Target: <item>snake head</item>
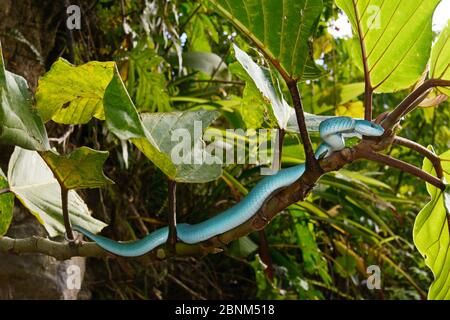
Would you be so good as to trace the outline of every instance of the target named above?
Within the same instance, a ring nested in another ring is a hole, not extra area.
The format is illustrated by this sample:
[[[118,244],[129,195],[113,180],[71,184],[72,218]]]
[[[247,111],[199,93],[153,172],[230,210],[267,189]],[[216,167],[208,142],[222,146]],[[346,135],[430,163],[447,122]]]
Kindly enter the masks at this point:
[[[373,136],[375,137],[383,135],[384,131],[384,129],[381,125],[365,120],[356,120],[355,129],[355,131],[359,133],[364,136]]]

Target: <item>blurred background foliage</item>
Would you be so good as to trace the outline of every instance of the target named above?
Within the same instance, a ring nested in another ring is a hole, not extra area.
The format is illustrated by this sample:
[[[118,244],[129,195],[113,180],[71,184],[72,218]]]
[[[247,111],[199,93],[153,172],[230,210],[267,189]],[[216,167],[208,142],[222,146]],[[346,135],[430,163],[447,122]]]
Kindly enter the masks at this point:
[[[266,230],[275,277],[269,281],[260,258],[259,235],[255,233],[234,242],[221,253],[200,258],[175,257],[165,261],[153,261],[144,257],[137,259],[89,259],[87,279],[84,284],[96,299],[176,299],[180,298],[237,299],[265,298],[286,299],[423,299],[433,278],[412,242],[412,228],[415,216],[428,199],[424,183],[406,174],[370,162],[359,162],[338,172],[324,176],[305,202],[294,204],[276,217]],[[233,42],[254,56],[261,65],[267,64],[227,22],[203,3],[195,0],[124,0],[120,1],[96,0],[89,6],[82,6],[83,18],[81,30],[73,30],[73,40],[67,42],[62,34],[58,41],[63,43],[62,56],[78,65],[92,60],[116,61],[131,96],[140,111],[163,112],[174,110],[193,110],[201,108],[220,111],[222,115],[212,126],[220,130],[228,128],[274,128],[274,120],[269,109],[241,67],[235,61],[231,47]],[[104,189],[84,193],[95,216],[109,224],[102,234],[120,240],[142,238],[149,232],[165,224],[167,211],[167,184],[165,176],[132,145],[121,141],[109,134],[100,121],[94,120],[87,125],[71,127],[62,147],[69,149],[83,145],[111,152],[104,171],[117,183]],[[322,78],[300,84],[306,111],[316,114],[362,116],[363,75],[355,65],[351,55],[350,41],[345,38],[335,38],[328,33],[339,12],[333,1],[326,0],[313,47],[313,58],[327,71]],[[258,168],[250,165],[228,165],[221,180],[200,185],[188,184],[180,185],[178,192],[178,221],[193,222],[203,220],[239,201],[245,189],[251,189],[260,177]],[[436,108],[423,108],[411,114],[402,126],[402,135],[423,145],[433,144],[438,154],[449,148],[449,110],[447,102]],[[296,136],[286,136],[282,166],[303,162],[302,149]],[[405,96],[405,91],[393,94],[378,94],[374,98],[375,114],[391,109]],[[377,264],[382,269],[382,290],[368,290],[366,267]],[[392,156],[420,166],[422,157],[402,147],[393,147],[389,152]],[[68,130],[64,125],[51,130],[54,135],[62,135]]]

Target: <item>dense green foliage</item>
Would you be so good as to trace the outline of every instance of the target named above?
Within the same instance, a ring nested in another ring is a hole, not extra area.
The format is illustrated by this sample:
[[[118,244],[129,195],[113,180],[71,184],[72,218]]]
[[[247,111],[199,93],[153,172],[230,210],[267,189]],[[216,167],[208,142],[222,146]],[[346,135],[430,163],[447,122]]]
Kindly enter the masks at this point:
[[[233,43],[248,53],[262,66],[288,103],[292,102],[283,78],[287,75],[298,80],[306,112],[322,115],[346,115],[363,118],[364,70],[357,31],[353,39],[335,38],[328,32],[342,7],[356,31],[358,21],[351,1],[265,1],[262,9],[259,1],[189,0],[124,1],[123,13],[119,3],[103,0],[94,7],[97,18],[95,36],[101,44],[89,51],[85,47],[86,29],[76,31],[74,66],[60,58],[39,81],[35,106],[40,117],[33,111],[23,79],[6,71],[1,59],[0,81],[2,98],[0,117],[0,141],[40,152],[16,149],[12,157],[7,181],[0,170],[0,189],[10,185],[11,191],[44,225],[51,236],[63,233],[60,187],[52,172],[66,189],[104,186],[100,189],[83,192],[87,205],[73,190],[69,194],[69,208],[73,222],[97,233],[108,222],[104,235],[120,240],[138,239],[167,222],[167,177],[179,182],[178,203],[178,221],[194,222],[201,221],[239,201],[260,177],[258,167],[253,165],[174,165],[169,158],[173,144],[169,135],[172,129],[189,127],[196,118],[221,133],[230,128],[256,129],[277,127],[277,116],[235,57]],[[177,298],[181,297],[291,299],[424,299],[433,280],[431,268],[436,276],[448,274],[449,261],[441,261],[428,251],[431,241],[439,241],[444,251],[436,253],[438,257],[448,252],[448,195],[401,171],[363,160],[323,177],[305,200],[292,205],[276,217],[265,230],[274,271],[273,280],[266,274],[261,257],[261,237],[256,232],[233,242],[221,253],[200,258],[175,258],[159,262],[144,258],[136,260],[92,260],[90,266],[93,271],[87,283],[97,298]],[[431,74],[448,80],[448,26],[432,50],[431,16],[438,1],[411,1],[394,23],[382,22],[378,30],[369,32],[370,21],[362,20],[364,38],[372,77],[374,115],[393,109],[419,81],[431,56]],[[426,146],[430,145],[448,161],[450,111],[448,103],[436,98],[449,90],[440,88],[431,92],[423,107],[411,113],[401,125],[401,135]],[[305,158],[298,135],[290,133],[285,136],[282,167],[304,162]],[[421,167],[424,158],[408,149],[394,145],[387,152],[392,156]],[[0,236],[6,231],[11,219],[11,195],[0,195]],[[50,150],[44,123],[51,120],[57,124],[50,134],[69,132],[60,143],[52,144],[59,152]],[[369,290],[366,284],[370,264],[381,267],[381,289]],[[437,206],[444,235],[436,240],[434,229],[420,228],[434,223],[427,220]],[[441,277],[430,294],[430,298],[448,298],[450,283]],[[100,168],[107,156],[102,150],[110,151],[104,170],[116,184],[108,184]],[[397,0],[382,8],[381,15],[393,15]],[[359,1],[359,11],[380,1]],[[28,167],[39,173],[32,177],[18,169]],[[13,139],[8,130],[15,125],[21,134]],[[46,190],[38,188],[39,179],[46,179]],[[417,214],[421,209],[421,223],[413,228]],[[432,172],[431,163],[424,163],[424,171]],[[74,173],[69,168],[75,165],[82,169]],[[314,147],[320,138],[312,133]],[[15,122],[14,113],[24,122]],[[448,176],[448,162],[443,166]],[[420,253],[430,255],[425,261]],[[89,216],[87,206],[94,212]]]

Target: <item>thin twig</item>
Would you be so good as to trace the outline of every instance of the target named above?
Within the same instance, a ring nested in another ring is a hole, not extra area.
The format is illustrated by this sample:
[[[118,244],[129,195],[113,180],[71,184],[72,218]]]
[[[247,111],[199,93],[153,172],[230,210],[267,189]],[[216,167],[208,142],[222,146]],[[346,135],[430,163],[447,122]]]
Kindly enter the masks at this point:
[[[412,111],[411,106],[415,104],[423,94],[433,87],[444,86],[450,86],[450,80],[430,79],[426,81],[407,96],[392,112],[388,114],[386,118],[381,122],[382,126],[386,129],[391,129],[398,123],[400,119],[408,113]]]
[[[192,82],[203,83],[201,82],[213,83],[217,83],[235,85],[244,86],[245,84],[245,82],[236,80],[228,80],[210,79],[209,80],[203,79],[203,80],[201,79],[197,80],[193,79]]]
[[[274,269],[272,259],[270,254],[268,242],[267,237],[265,231],[265,229],[262,229],[258,231],[259,241],[259,246],[260,250],[259,250],[261,261],[267,266],[264,270],[265,273],[270,281],[273,281],[274,277]]]
[[[197,293],[190,288],[181,281],[172,275],[171,274],[167,274],[167,277],[177,284],[178,285],[185,290],[194,297],[200,300],[207,300],[203,296]]]
[[[438,178],[443,178],[443,170],[441,162],[439,157],[434,153],[423,146],[411,140],[402,137],[396,136],[394,139],[394,143],[408,148],[413,150],[421,154],[430,160],[434,167]]]
[[[66,234],[67,238],[70,242],[74,241],[74,237],[73,232],[70,221],[69,213],[68,208],[68,189],[66,188],[61,184],[60,185],[61,189],[62,209],[63,216]]]
[[[288,80],[286,82],[290,92],[292,99],[295,111],[301,139],[304,148],[306,159],[306,171],[315,171],[320,172],[321,170],[318,162],[315,157],[310,138],[306,125],[306,121],[304,111],[300,94],[295,80]]]
[[[442,181],[435,177],[418,168],[403,161],[393,158],[393,157],[377,153],[370,150],[359,150],[360,156],[365,159],[381,163],[389,166],[395,168],[399,169],[403,171],[411,174],[429,183],[442,190],[445,190],[445,185]]]
[[[365,120],[372,121],[372,115],[373,93],[373,88],[371,82],[370,75],[370,71],[368,66],[368,62],[363,34],[361,27],[361,24],[358,10],[356,5],[354,5],[355,16],[357,20],[357,28],[361,51],[363,63],[365,83],[365,93],[364,100],[365,116]]]
[[[168,182],[169,214],[168,219],[169,232],[167,241],[168,251],[174,254],[176,253],[177,234],[176,225],[176,217],[177,213],[176,206],[176,181],[169,179]]]

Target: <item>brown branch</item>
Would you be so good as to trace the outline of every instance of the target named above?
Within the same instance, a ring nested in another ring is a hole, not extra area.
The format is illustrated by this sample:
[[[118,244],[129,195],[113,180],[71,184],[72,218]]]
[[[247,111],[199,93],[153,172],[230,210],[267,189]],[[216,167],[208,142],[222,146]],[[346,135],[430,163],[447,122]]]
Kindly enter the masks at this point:
[[[405,162],[386,155],[380,154],[369,150],[361,149],[360,152],[360,156],[363,158],[387,165],[391,167],[399,169],[403,171],[411,174],[429,183],[442,190],[445,190],[445,184],[439,179],[435,177],[416,167]]]
[[[68,208],[68,189],[61,184],[60,185],[61,189],[62,209],[63,216],[66,234],[67,240],[71,242],[75,240],[72,229],[70,221],[69,213]]]
[[[357,25],[358,36],[360,44],[363,63],[365,83],[364,110],[365,108],[365,120],[372,121],[372,116],[373,110],[372,112],[373,96],[373,88],[371,82],[367,56],[363,33],[361,28],[361,24],[358,22],[360,19],[359,14],[356,3],[354,5],[355,16],[357,20]]]
[[[0,189],[0,195],[11,192],[12,191],[8,188],[3,188],[5,189]]]
[[[268,240],[267,241],[267,236],[264,229],[262,229],[258,231],[259,241],[259,248],[260,248],[259,252],[261,260],[266,266],[264,270],[265,273],[267,277],[270,281],[273,281],[274,277],[274,269],[272,259],[270,254]]]
[[[450,86],[450,81],[446,80],[436,79],[428,79],[423,84],[418,87],[412,92],[381,122],[382,126],[386,129],[391,129],[398,123],[400,119],[408,113],[412,111],[411,105],[412,106],[417,103],[424,94],[431,88],[441,86]]]
[[[306,171],[321,172],[320,165],[315,157],[310,138],[306,125],[306,121],[304,111],[300,94],[295,80],[287,80],[286,82],[290,92],[292,98],[293,104],[295,111],[301,139],[304,148],[306,159]]]
[[[394,139],[394,143],[408,148],[413,150],[421,154],[430,160],[434,167],[438,178],[444,178],[442,165],[439,157],[434,153],[423,146],[411,140],[402,137],[396,136]]]
[[[177,221],[176,198],[176,189],[177,184],[176,181],[169,179],[168,182],[168,187],[169,209],[168,224],[169,228],[169,232],[167,241],[168,251],[174,254],[176,253],[177,234],[176,225]]]
[[[272,258],[270,254],[269,246],[267,236],[265,230],[261,229],[258,233],[259,239],[259,251],[260,257],[262,261],[266,266],[265,271],[264,269],[266,275],[271,282],[274,278],[274,268]],[[282,159],[283,146],[285,135],[285,131],[282,129],[278,131],[278,136],[276,140],[277,145],[275,147],[274,161],[275,161],[273,169],[276,173],[279,169],[280,170]]]

